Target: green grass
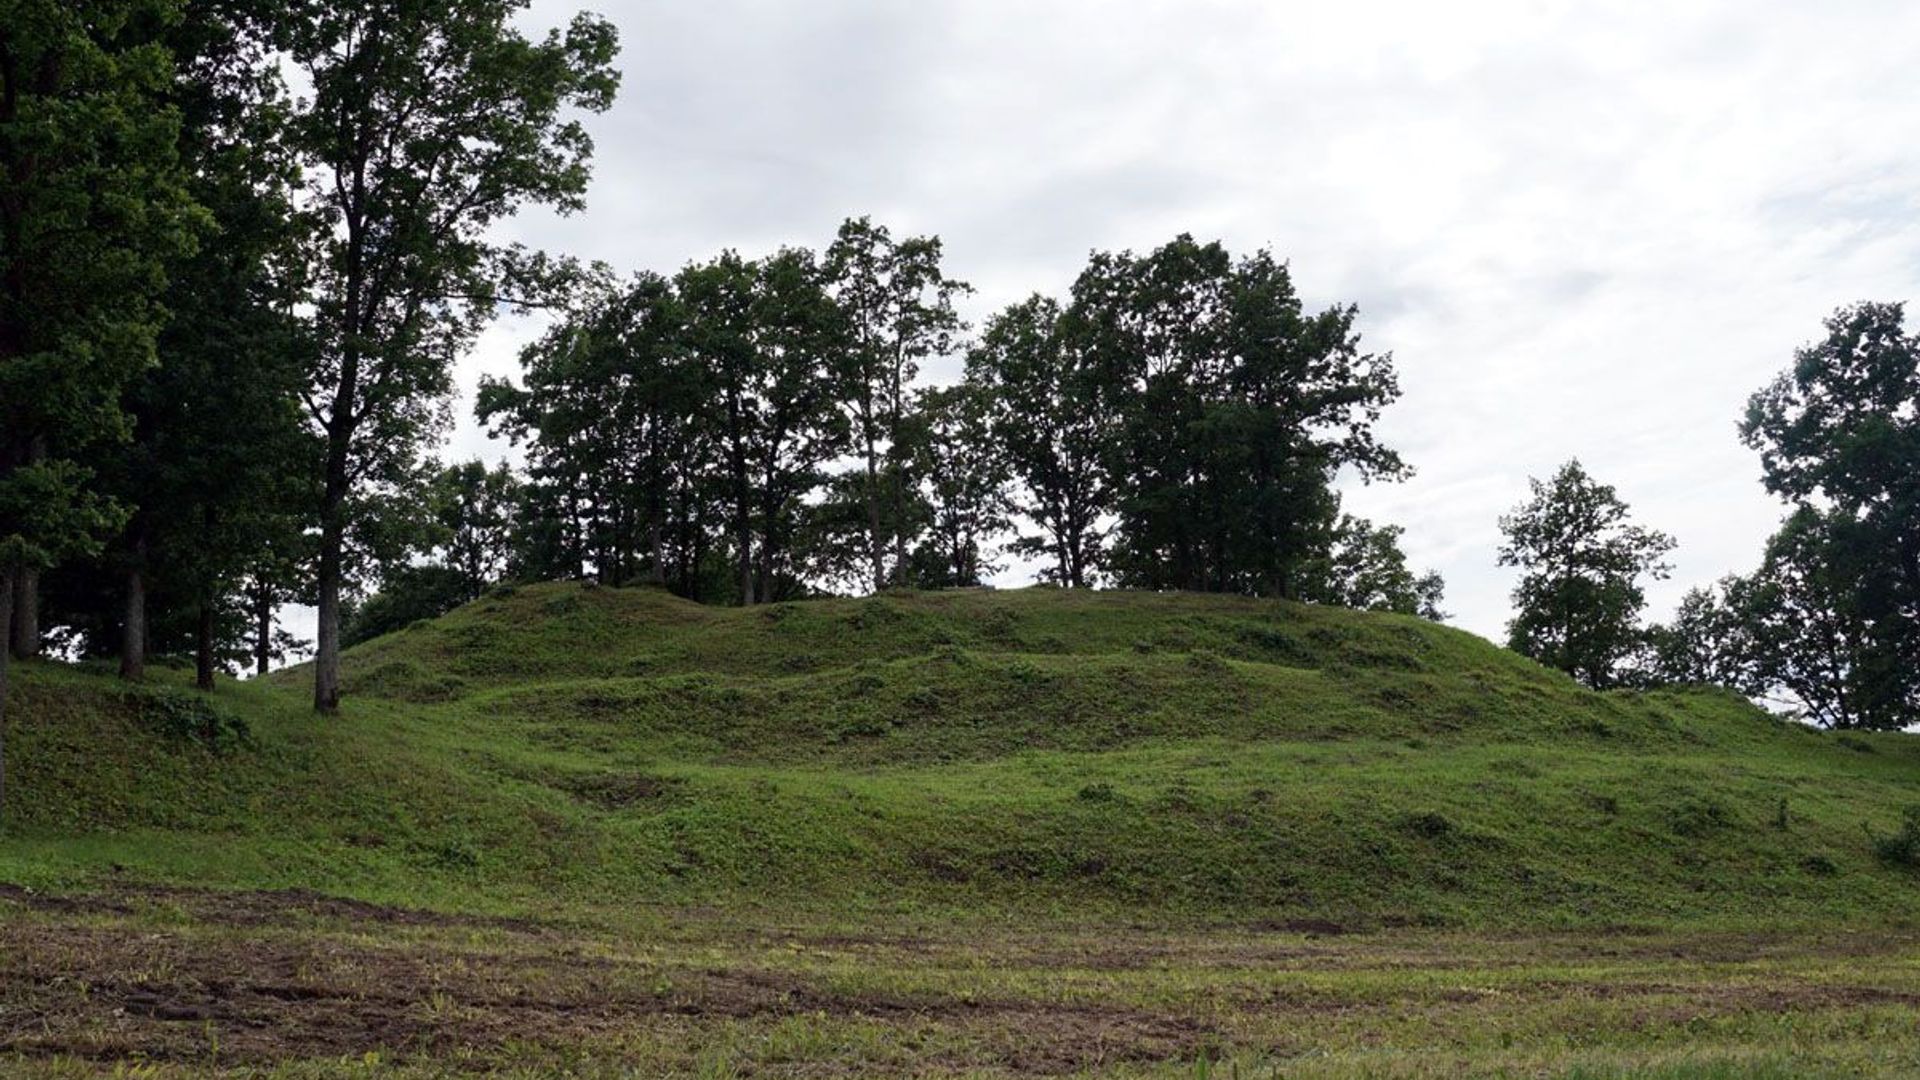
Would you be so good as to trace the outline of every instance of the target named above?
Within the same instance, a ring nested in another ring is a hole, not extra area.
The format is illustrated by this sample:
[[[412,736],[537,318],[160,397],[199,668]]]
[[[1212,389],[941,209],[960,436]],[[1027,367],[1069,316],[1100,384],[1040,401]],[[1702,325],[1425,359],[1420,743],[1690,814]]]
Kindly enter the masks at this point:
[[[21,668],[12,744],[12,803],[0,851],[0,880],[67,888],[105,881],[313,889],[383,901],[494,912],[629,903],[970,917],[1147,918],[1246,925],[1320,919],[1358,927],[1774,926],[1843,921],[1906,925],[1916,873],[1877,860],[1867,829],[1890,832],[1920,795],[1920,750],[1904,735],[1834,737],[1779,721],[1722,692],[1595,693],[1471,635],[1413,619],[1235,598],[1036,590],[893,595],[739,610],[702,608],[655,592],[556,584],[511,590],[348,652],[344,714],[318,721],[305,710],[304,670],[220,689],[209,704],[251,732],[237,745],[207,745],[173,689],[128,690],[100,673],[35,663]]]
[[[1543,1077],[1579,1080],[1908,1075],[1920,1072],[1915,869],[1881,857],[1920,790],[1920,743],[1902,734],[1837,736],[1782,722],[1720,691],[1597,694],[1471,635],[1407,618],[1233,598],[1049,591],[901,594],[740,610],[699,608],[656,592],[556,584],[514,589],[348,652],[346,707],[331,720],[310,713],[303,669],[197,696],[176,671],[131,688],[101,670],[35,662],[19,667],[9,738],[9,806],[0,834],[0,1073],[36,1078],[601,1077],[861,1076],[1186,1078]]]

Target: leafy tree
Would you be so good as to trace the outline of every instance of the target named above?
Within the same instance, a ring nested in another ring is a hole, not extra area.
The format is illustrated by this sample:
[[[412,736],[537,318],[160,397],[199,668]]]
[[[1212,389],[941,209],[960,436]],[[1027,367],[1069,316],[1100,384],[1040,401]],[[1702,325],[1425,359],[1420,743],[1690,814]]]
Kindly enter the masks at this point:
[[[292,141],[306,167],[308,196],[324,223],[314,242],[314,309],[320,347],[306,393],[312,421],[326,441],[321,494],[315,706],[333,712],[339,700],[339,626],[355,497],[386,490],[411,471],[422,438],[442,422],[452,359],[467,346],[498,303],[529,300],[526,290],[544,277],[545,263],[491,241],[489,228],[530,201],[570,211],[581,207],[592,143],[569,109],[604,110],[615,93],[615,33],[606,21],[584,15],[540,41],[527,40],[510,23],[526,0],[374,0],[312,8],[296,29],[290,54],[313,89],[293,118]]]
[[[860,498],[867,517],[867,554],[875,591],[888,585],[887,550],[892,547],[894,583],[904,582],[908,569],[910,479],[901,438],[913,403],[911,386],[922,360],[947,353],[964,326],[953,308],[953,297],[971,291],[966,284],[946,277],[941,268],[941,245],[938,237],[913,237],[896,241],[887,229],[864,217],[845,221],[824,259],[831,294],[846,317],[848,342],[840,364],[847,391],[844,399],[854,440],[861,455],[864,483]]]
[[[1882,632],[1884,609],[1879,598],[1896,585],[1897,566],[1883,562],[1878,531],[1839,509],[1824,513],[1805,506],[1794,513],[1769,542],[1760,570],[1728,590],[1728,604],[1739,635],[1721,653],[1742,663],[1746,681],[1735,686],[1753,695],[1782,688],[1812,720],[1826,727],[1900,729],[1913,721],[1914,655],[1890,648]]]
[[[198,685],[210,689],[219,660],[223,623],[240,576],[272,533],[283,532],[310,509],[300,477],[310,468],[313,445],[300,423],[298,392],[308,344],[293,316],[296,224],[290,163],[279,150],[284,110],[274,40],[280,24],[260,18],[264,4],[241,1],[195,4],[167,34],[181,73],[170,91],[183,118],[181,151],[191,193],[210,213],[213,237],[170,267],[165,303],[173,315],[158,343],[159,362],[134,384],[127,399],[136,437],[105,459],[100,470],[119,501],[133,509],[131,521],[112,560],[126,584],[116,639],[123,677],[139,678],[151,635],[146,599],[154,586],[186,612],[184,650],[194,653]]]
[[[1357,609],[1413,614],[1438,622],[1448,617],[1439,607],[1444,594],[1444,581],[1436,571],[1416,576],[1409,568],[1399,541],[1405,530],[1397,525],[1377,526],[1366,519],[1343,514],[1329,532],[1325,555],[1309,565],[1303,577],[1302,599]]]
[[[1293,287],[1288,269],[1265,250],[1237,260],[1221,245],[1182,236],[1145,256],[1097,254],[1076,282],[1068,319],[1116,403],[1119,425],[1107,445],[1118,518],[1112,560],[1117,579],[1126,586],[1298,596],[1301,572],[1336,509],[1331,481],[1342,469],[1365,480],[1401,478],[1408,471],[1396,454],[1377,440],[1372,429],[1383,408],[1399,395],[1390,355],[1362,353],[1352,306],[1308,314]]]
[[[585,294],[570,315],[522,353],[524,389],[493,380],[482,385],[478,414],[498,431],[528,445],[531,482],[519,540],[519,572],[541,577],[580,575],[590,562],[601,581],[616,585],[642,576],[694,596],[694,565],[704,537],[702,484],[711,459],[711,433],[703,415],[707,400],[706,372],[691,360],[680,302],[668,280],[643,273],[622,289],[607,282]]]
[[[461,570],[451,565],[430,563],[397,567],[383,575],[380,590],[355,607],[343,628],[344,643],[349,647],[401,629],[415,622],[438,617],[471,600],[468,578]]]
[[[739,600],[744,604],[769,601],[799,591],[802,566],[796,543],[804,528],[806,499],[824,482],[824,467],[847,449],[848,425],[838,407],[831,367],[846,349],[847,328],[838,308],[826,291],[818,259],[803,249],[785,249],[763,260],[748,263],[731,252],[707,264],[688,267],[675,281],[687,313],[688,341],[694,359],[708,371],[720,497],[730,531]]]
[[[1611,486],[1595,482],[1576,459],[1564,464],[1548,483],[1530,479],[1532,498],[1499,521],[1507,540],[1499,554],[1500,565],[1520,567],[1524,572],[1512,595],[1517,611],[1509,626],[1509,648],[1568,673],[1587,685],[1600,689],[1617,684],[1623,664],[1643,643],[1639,616],[1645,604],[1642,578],[1664,579],[1669,569],[1664,559],[1676,544],[1668,535],[1629,523],[1629,509]]]
[[[1766,690],[1755,675],[1749,606],[1754,592],[1751,581],[1730,575],[1712,588],[1692,588],[1683,596],[1671,621],[1648,628],[1643,669],[1631,680],[1660,685],[1712,685],[1758,696]]]
[[[0,648],[0,748],[3,752],[8,656],[38,651],[38,574],[69,556],[93,551],[124,517],[88,487],[91,473],[75,458],[90,445],[125,437],[121,390],[151,361],[164,314],[157,302],[167,261],[189,248],[201,220],[185,190],[176,148],[180,119],[162,98],[169,75],[169,57],[150,31],[173,15],[173,6],[154,0],[7,0],[0,4],[0,629],[8,632],[12,648]],[[4,795],[4,758],[0,756],[0,796]]]
[[[1822,658],[1817,664],[1783,654],[1775,643],[1794,639],[1796,627],[1769,618],[1763,623],[1768,669],[1788,681],[1817,717],[1836,726],[1901,727],[1920,721],[1920,564],[1920,339],[1905,332],[1902,304],[1862,303],[1838,310],[1826,323],[1827,337],[1798,351],[1792,368],[1751,398],[1741,430],[1744,441],[1761,452],[1766,487],[1797,508],[1770,548],[1761,591],[1780,598],[1779,606],[1762,606],[1779,620],[1811,619],[1796,629],[1821,636],[1801,643]]]
[[[960,587],[981,585],[984,577],[995,570],[993,540],[1010,527],[1009,471],[1006,456],[992,435],[993,404],[990,392],[978,383],[964,382],[953,386],[920,392],[915,413],[903,427],[902,444],[906,447],[912,474],[921,477],[928,522],[926,541],[915,551],[913,581],[923,587]]]
[[[504,578],[510,561],[518,483],[510,468],[504,464],[489,470],[482,461],[474,460],[446,467],[436,479],[434,498],[436,519],[441,532],[440,563],[459,575],[463,602],[477,599],[488,587]]]
[[[1103,559],[1103,518],[1112,508],[1112,489],[1106,469],[1106,454],[1114,423],[1098,371],[1065,324],[1059,303],[1037,295],[1013,305],[991,319],[967,358],[967,380],[991,397],[989,424],[993,440],[1017,484],[1011,501],[1014,510],[1039,528],[1040,533],[1021,535],[1008,549],[1015,554],[1045,558],[1041,577],[1069,587],[1090,586]]]

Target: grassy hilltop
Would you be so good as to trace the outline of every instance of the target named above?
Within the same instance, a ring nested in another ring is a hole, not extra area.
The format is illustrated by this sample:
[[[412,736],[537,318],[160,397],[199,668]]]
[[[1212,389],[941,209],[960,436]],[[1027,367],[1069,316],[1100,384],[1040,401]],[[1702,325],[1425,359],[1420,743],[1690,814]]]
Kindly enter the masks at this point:
[[[1248,925],[1478,927],[1891,925],[1908,919],[1915,877],[1878,861],[1863,825],[1887,833],[1920,797],[1920,754],[1904,736],[1833,736],[1778,721],[1726,693],[1596,693],[1472,635],[1413,619],[1249,599],[1041,589],[912,594],[731,609],[702,608],[655,591],[552,584],[509,590],[349,652],[343,716],[324,722],[307,713],[302,669],[220,691],[206,704],[167,686],[131,691],[102,674],[30,663],[21,669],[0,879],[47,890],[130,882],[234,888],[293,888],[438,909],[541,913],[663,903],[745,911],[1083,918]]]

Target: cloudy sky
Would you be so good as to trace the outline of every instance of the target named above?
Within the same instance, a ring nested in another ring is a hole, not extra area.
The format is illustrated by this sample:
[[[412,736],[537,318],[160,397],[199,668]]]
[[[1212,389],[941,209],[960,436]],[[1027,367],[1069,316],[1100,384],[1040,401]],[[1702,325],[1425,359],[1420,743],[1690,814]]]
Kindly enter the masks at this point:
[[[1904,299],[1920,293],[1919,3],[1905,2],[1378,2],[978,0],[602,0],[622,34],[624,85],[615,108],[590,122],[598,147],[588,211],[569,218],[529,212],[506,230],[513,239],[631,269],[668,270],[731,246],[751,255],[785,244],[824,246],[841,218],[869,213],[898,232],[940,234],[954,274],[973,283],[972,320],[1033,291],[1063,292],[1091,249],[1149,248],[1183,231],[1287,258],[1309,303],[1357,302],[1368,346],[1394,352],[1405,392],[1383,429],[1419,471],[1408,483],[1352,491],[1349,508],[1406,527],[1412,560],[1445,573],[1456,624],[1495,636],[1505,622],[1511,573],[1496,566],[1497,517],[1526,495],[1526,480],[1576,455],[1631,503],[1642,521],[1678,536],[1676,578],[1652,594],[1660,616],[1685,586],[1751,567],[1778,514],[1734,428],[1746,396],[1778,372],[1834,306],[1857,299]],[[449,454],[504,456],[469,419],[471,386],[482,372],[509,374],[536,321],[501,322],[460,369],[466,399]],[[537,0],[530,25],[563,23],[581,0]]]

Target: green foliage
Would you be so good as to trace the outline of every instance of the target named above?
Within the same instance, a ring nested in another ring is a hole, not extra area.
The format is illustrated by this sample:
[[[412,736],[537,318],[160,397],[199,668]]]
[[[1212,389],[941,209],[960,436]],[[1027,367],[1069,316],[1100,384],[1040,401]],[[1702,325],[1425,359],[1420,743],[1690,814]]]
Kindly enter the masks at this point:
[[[1920,339],[1905,332],[1903,306],[1863,302],[1837,311],[1826,321],[1827,337],[1798,351],[1790,369],[1750,399],[1740,433],[1760,453],[1767,487],[1796,508],[1769,546],[1765,562],[1751,585],[1748,616],[1754,626],[1750,651],[1760,680],[1789,690],[1821,722],[1831,726],[1897,729],[1920,721],[1920,565]]]
[[[1389,611],[1441,621],[1447,617],[1440,609],[1445,584],[1439,574],[1431,572],[1415,577],[1399,544],[1405,530],[1398,526],[1377,526],[1367,520],[1342,514],[1329,535],[1324,554],[1308,563],[1302,575],[1301,599],[1364,610]]]
[[[1576,459],[1563,465],[1549,482],[1530,479],[1532,498],[1499,521],[1507,540],[1499,555],[1501,566],[1519,566],[1524,572],[1512,595],[1517,611],[1509,626],[1509,647],[1570,674],[1589,686],[1602,689],[1622,681],[1624,663],[1638,651],[1644,636],[1638,620],[1645,603],[1642,578],[1663,579],[1669,569],[1663,558],[1676,545],[1668,535],[1629,523],[1629,509],[1610,486],[1594,482]]]
[[[168,687],[159,687],[131,693],[130,698],[135,701],[142,722],[167,738],[195,741],[215,752],[224,752],[246,745],[252,736],[247,720],[210,703],[204,695]]]
[[[1901,824],[1894,833],[1883,835],[1875,833],[1870,826],[1864,826],[1875,854],[1882,862],[1892,866],[1907,868],[1920,867],[1920,805],[1907,806],[1902,812]]]
[[[290,35],[290,56],[312,87],[290,120],[289,140],[303,169],[316,223],[310,243],[316,353],[305,394],[313,425],[327,441],[322,465],[315,704],[325,711],[338,705],[338,634],[350,536],[362,524],[383,525],[391,514],[355,515],[355,504],[370,499],[390,511],[405,502],[421,444],[442,423],[451,365],[499,304],[535,302],[539,290],[564,280],[549,260],[495,242],[492,228],[529,202],[568,211],[581,207],[592,145],[574,110],[602,111],[610,105],[619,79],[610,66],[618,46],[610,23],[584,14],[536,42],[513,25],[526,0],[437,0],[382,3],[302,8]]]

